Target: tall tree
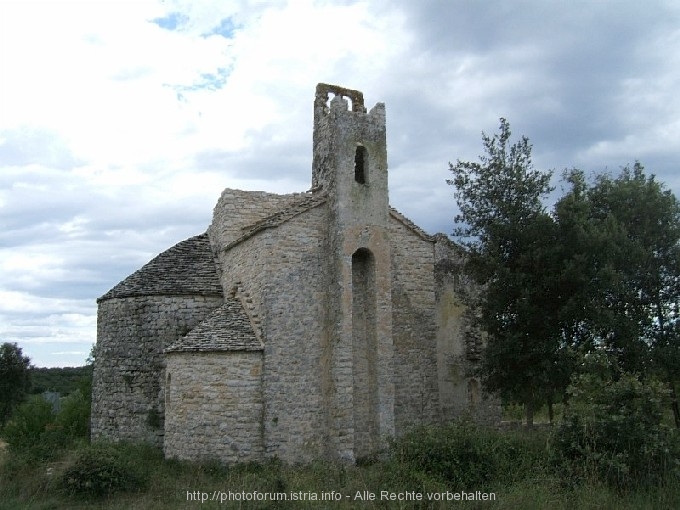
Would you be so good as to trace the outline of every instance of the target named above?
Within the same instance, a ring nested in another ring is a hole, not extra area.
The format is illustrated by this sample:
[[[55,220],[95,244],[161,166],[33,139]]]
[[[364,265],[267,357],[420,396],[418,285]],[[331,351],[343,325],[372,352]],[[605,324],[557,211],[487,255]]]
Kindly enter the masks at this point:
[[[562,322],[576,340],[592,349],[601,348],[616,356],[623,369],[644,375],[653,372],[667,382],[673,392],[676,423],[680,426],[680,413],[675,393],[680,374],[680,315],[678,310],[680,299],[680,206],[675,196],[652,176],[646,176],[642,165],[636,162],[632,168],[626,166],[616,178],[606,174],[598,175],[591,186],[587,186],[583,172],[574,169],[566,177],[573,187],[556,205],[555,211],[561,234],[561,243],[565,252],[566,267],[571,268],[572,286],[570,305],[562,310]]]
[[[533,413],[538,404],[551,401],[559,387],[566,385],[566,380],[556,368],[565,362],[566,351],[555,331],[558,305],[556,269],[559,259],[556,247],[557,226],[541,202],[550,192],[551,172],[541,172],[534,169],[531,158],[531,146],[527,137],[510,145],[511,130],[508,121],[500,118],[500,132],[494,136],[482,135],[485,153],[478,162],[458,162],[449,166],[454,177],[446,182],[456,188],[455,195],[460,213],[455,219],[457,226],[453,234],[468,248],[468,268],[483,290],[480,297],[480,326],[489,334],[481,369],[482,381],[487,391],[500,393],[504,399],[525,405],[528,426],[533,424]]]
[[[22,354],[22,349],[15,343],[3,343],[0,347],[0,427],[4,425],[17,405],[23,401],[30,387],[30,359]]]

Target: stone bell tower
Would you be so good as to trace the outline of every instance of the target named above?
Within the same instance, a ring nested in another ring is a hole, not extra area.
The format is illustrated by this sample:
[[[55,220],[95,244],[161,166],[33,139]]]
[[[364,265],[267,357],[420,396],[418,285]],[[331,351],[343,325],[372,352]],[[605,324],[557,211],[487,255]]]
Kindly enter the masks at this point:
[[[330,209],[328,240],[329,247],[328,336],[328,420],[331,433],[330,446],[338,456],[354,460],[381,448],[383,439],[394,434],[394,399],[390,249],[388,224],[389,216],[385,117],[385,105],[379,102],[369,113],[365,109],[361,92],[327,84],[317,84],[314,106],[312,189],[327,192]]]

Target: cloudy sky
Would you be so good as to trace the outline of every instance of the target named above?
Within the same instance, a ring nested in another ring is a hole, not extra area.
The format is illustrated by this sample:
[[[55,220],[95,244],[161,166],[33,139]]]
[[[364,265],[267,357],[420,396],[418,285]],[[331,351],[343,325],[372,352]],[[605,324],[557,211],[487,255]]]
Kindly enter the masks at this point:
[[[540,169],[581,168],[589,172],[613,171],[638,159],[680,196],[680,4],[676,1],[420,0],[348,1],[202,1],[0,2],[0,341],[17,342],[37,366],[71,366],[83,364],[96,337],[96,298],[164,249],[207,228],[215,202],[224,187],[285,193],[309,189],[311,174],[312,101],[317,82],[328,82],[364,91],[367,106],[386,102],[391,204],[431,233],[451,231],[455,209],[451,188],[445,184],[449,160],[476,160],[481,151],[481,132],[495,133],[501,116],[509,119],[515,138],[526,134],[534,145],[534,165]]]

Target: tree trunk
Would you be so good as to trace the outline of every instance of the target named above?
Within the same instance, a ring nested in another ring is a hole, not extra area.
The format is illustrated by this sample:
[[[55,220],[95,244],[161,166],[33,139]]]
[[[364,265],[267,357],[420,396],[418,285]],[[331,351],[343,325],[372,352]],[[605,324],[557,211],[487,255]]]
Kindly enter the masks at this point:
[[[551,425],[553,424],[554,420],[554,413],[552,400],[551,397],[548,401],[548,407],[549,421]]]

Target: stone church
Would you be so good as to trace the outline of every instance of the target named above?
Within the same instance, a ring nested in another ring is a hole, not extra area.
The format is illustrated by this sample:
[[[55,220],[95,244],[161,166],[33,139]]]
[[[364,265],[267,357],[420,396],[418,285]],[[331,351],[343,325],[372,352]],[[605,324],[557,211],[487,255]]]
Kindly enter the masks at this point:
[[[382,102],[367,111],[361,92],[319,83],[314,100],[312,187],[308,192],[287,195],[224,189],[206,232],[176,244],[98,298],[97,355],[94,370],[91,431],[93,439],[146,441],[163,447],[166,456],[192,460],[217,459],[226,462],[261,460],[275,456],[287,462],[305,462],[319,457],[354,461],[383,447],[387,437],[398,436],[414,426],[448,421],[467,414],[480,421],[495,421],[499,415],[498,401],[484,396],[471,370],[479,360],[482,337],[471,328],[460,297],[470,289],[461,273],[462,253],[444,234],[430,236],[389,205],[385,111]]]

